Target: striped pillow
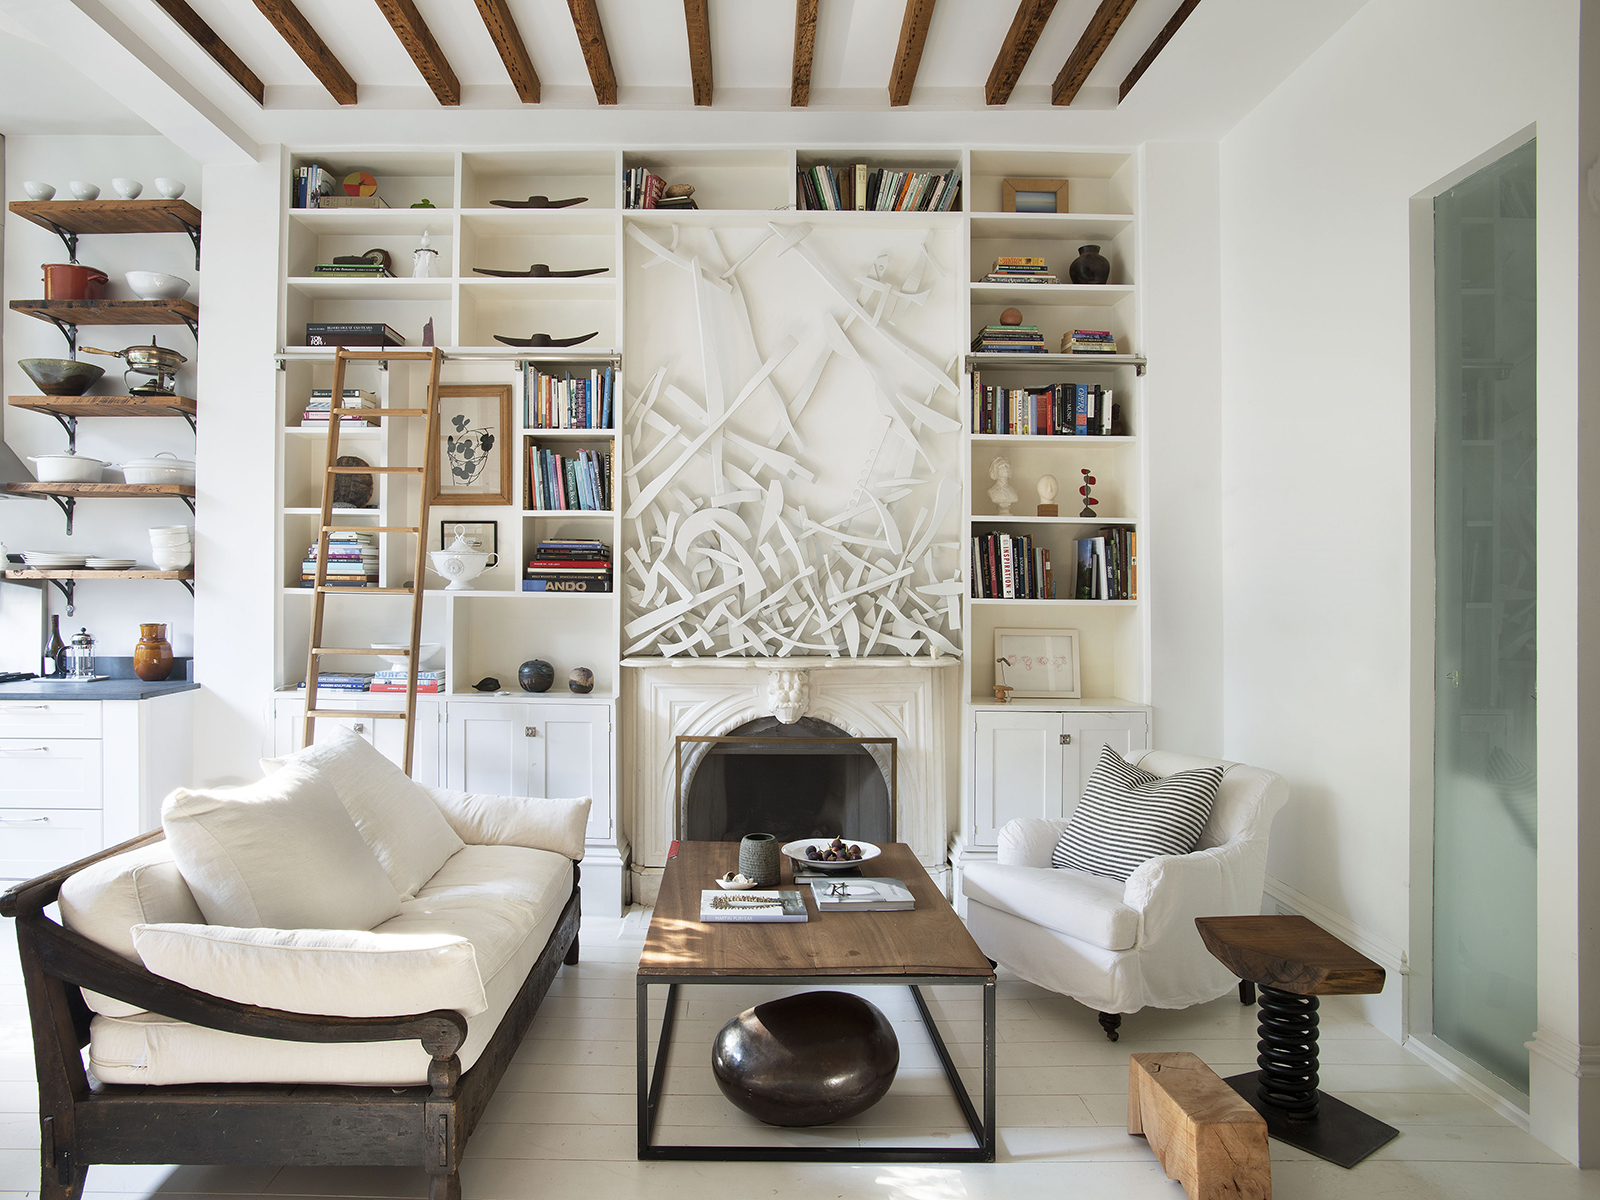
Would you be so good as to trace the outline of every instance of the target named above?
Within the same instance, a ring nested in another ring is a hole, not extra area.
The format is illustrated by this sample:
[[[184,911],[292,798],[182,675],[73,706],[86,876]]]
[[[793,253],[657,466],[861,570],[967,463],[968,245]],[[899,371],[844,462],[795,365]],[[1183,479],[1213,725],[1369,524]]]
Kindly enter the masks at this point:
[[[1139,865],[1156,856],[1187,854],[1195,849],[1216,800],[1224,769],[1221,765],[1184,771],[1161,778],[1131,765],[1106,745],[1064,833],[1053,850],[1052,865],[1125,881]]]

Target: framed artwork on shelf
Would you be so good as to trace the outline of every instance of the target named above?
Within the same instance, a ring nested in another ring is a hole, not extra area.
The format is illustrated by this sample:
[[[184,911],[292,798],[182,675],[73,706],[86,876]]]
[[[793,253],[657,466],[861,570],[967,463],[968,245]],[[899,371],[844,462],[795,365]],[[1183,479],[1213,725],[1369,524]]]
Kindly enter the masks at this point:
[[[1002,211],[1016,213],[1064,213],[1068,211],[1068,181],[1063,179],[1019,179],[1005,178],[1002,184]]]
[[[433,450],[437,491],[427,500],[431,505],[491,506],[512,504],[512,385],[472,384],[440,386],[439,436]]]
[[[1080,661],[1077,629],[997,628],[993,631],[998,683],[1012,688],[1011,698],[1081,699]]]
[[[474,543],[477,549],[484,552],[498,554],[498,523],[494,521],[454,521],[446,519],[440,521],[440,536],[439,549],[445,549],[454,538],[457,530],[461,530],[468,541]]]

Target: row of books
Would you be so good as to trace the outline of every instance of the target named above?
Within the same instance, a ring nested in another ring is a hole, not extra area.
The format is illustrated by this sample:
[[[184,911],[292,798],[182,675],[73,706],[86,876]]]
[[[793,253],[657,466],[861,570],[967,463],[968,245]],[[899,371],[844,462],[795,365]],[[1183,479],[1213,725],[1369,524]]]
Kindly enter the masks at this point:
[[[699,206],[690,195],[668,197],[664,194],[668,185],[664,179],[647,168],[627,168],[624,172],[624,207],[628,209],[695,209]]]
[[[524,362],[524,426],[530,428],[609,429],[613,427],[615,374],[613,366],[591,368],[586,377],[580,372],[576,377],[569,371],[560,375],[539,371],[534,364]]]
[[[1137,573],[1137,532],[1125,527],[1107,527],[1098,536],[1077,540],[1076,545],[1076,568],[1074,597],[1083,600],[1125,600],[1138,598]]]
[[[1043,335],[1037,325],[1023,325],[991,324],[984,327],[973,339],[970,348],[973,352],[988,353],[1024,353],[1041,354],[1046,352]]]
[[[535,510],[609,511],[612,507],[612,468],[615,445],[611,442],[612,450],[604,453],[594,450],[558,451],[532,444],[528,447],[527,484],[525,490],[525,507]]]
[[[324,571],[326,587],[377,587],[379,583],[379,556],[375,534],[370,533],[336,532],[328,535],[328,553]],[[308,548],[303,562],[300,587],[307,588],[315,586],[319,545],[314,541]]]
[[[524,572],[523,591],[529,591],[593,593],[610,592],[612,588],[612,564],[610,547],[596,539],[547,539],[539,543]]]
[[[961,180],[959,170],[940,172],[867,168],[865,164],[835,166],[819,165],[797,171],[798,207],[804,210],[855,211],[913,211],[936,212],[951,211],[959,198]]]
[[[311,391],[309,400],[301,416],[301,427],[326,428],[331,420],[332,388],[319,388]],[[347,388],[340,408],[378,408],[377,395],[364,389]],[[344,414],[340,416],[341,427],[376,425],[381,421],[377,415],[365,416]]]
[[[997,258],[982,282],[1017,284],[1054,284],[1058,282],[1057,276],[1051,273],[1043,257],[1027,256],[1003,256]]]
[[[339,179],[330,171],[318,165],[313,164],[296,168],[293,173],[291,204],[293,208],[310,208],[318,206],[318,200],[325,197],[331,198],[338,187]]]
[[[314,265],[312,272],[314,276],[328,277],[373,278],[394,277],[388,265],[381,261],[364,261],[356,263],[319,263]]]
[[[365,692],[387,694],[405,694],[408,689],[408,671],[401,669],[366,673],[323,672],[318,674],[317,685],[319,691],[350,692]],[[445,691],[445,672],[440,670],[418,672],[417,694],[435,694]],[[297,687],[302,691],[308,686],[303,680]]]
[[[305,346],[381,347],[405,345],[406,339],[397,331],[382,322],[346,323],[310,322],[305,325]]]
[[[1108,436],[1116,433],[1114,391],[1099,384],[1060,383],[1041,387],[1007,388],[982,383],[981,372],[974,371],[972,377],[972,432],[986,434],[1016,434],[1054,436]]]
[[[1054,571],[1049,548],[1035,545],[1033,535],[1016,535],[1000,532],[976,534],[972,540],[972,595],[976,598],[1033,599],[1056,599]]]

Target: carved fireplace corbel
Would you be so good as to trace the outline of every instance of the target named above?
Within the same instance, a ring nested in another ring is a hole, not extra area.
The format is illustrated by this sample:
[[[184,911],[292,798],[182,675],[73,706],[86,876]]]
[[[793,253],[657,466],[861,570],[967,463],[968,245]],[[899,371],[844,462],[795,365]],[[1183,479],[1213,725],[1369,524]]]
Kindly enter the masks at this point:
[[[809,697],[809,671],[801,668],[784,667],[770,669],[768,677],[767,702],[772,714],[783,724],[792,725],[807,713]]]

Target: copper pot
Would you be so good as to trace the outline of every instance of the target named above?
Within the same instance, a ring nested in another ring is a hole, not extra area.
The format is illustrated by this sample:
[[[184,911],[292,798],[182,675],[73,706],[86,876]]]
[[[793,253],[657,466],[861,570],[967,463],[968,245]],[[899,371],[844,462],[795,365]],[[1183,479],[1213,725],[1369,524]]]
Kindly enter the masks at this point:
[[[59,264],[42,264],[44,287],[45,301],[83,300],[99,300],[105,298],[108,279],[106,273],[96,268],[73,264]]]

